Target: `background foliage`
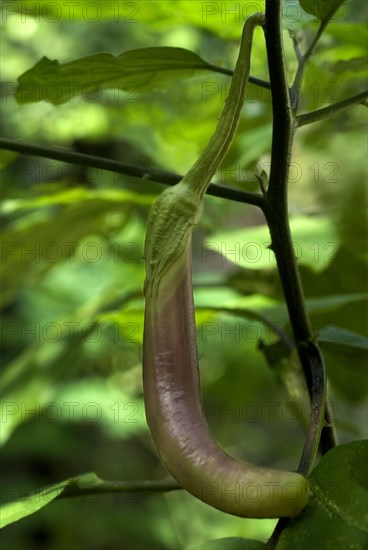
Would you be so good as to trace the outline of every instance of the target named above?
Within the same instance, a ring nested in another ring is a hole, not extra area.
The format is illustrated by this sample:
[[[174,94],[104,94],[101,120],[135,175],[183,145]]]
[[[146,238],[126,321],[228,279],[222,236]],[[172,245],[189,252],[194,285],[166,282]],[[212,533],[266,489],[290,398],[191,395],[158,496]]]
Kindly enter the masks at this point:
[[[31,490],[93,470],[104,479],[163,479],[166,475],[151,444],[144,416],[141,380],[143,238],[149,208],[162,185],[89,168],[1,151],[3,247],[1,298],[3,326],[2,425],[3,500],[8,501]],[[174,2],[144,2],[78,2],[71,14],[63,2],[18,2],[3,2],[1,135],[183,173],[198,154],[214,128],[229,85],[229,76],[199,70],[184,74],[157,75],[145,85],[133,79],[126,89],[90,89],[57,106],[45,101],[20,105],[15,100],[16,79],[45,56],[62,64],[103,51],[117,56],[126,50],[151,46],[172,46],[190,49],[214,65],[233,68],[243,17],[263,7],[262,2]],[[288,331],[287,316],[263,218],[255,208],[207,196],[205,212],[194,241],[195,296],[204,403],[212,432],[230,453],[256,463],[291,469],[296,467],[304,437],[302,391],[281,382],[283,367],[292,376],[291,367],[279,362],[272,369],[258,347],[260,340],[269,345],[276,342],[275,334],[264,324],[264,317]],[[364,362],[367,344],[366,304],[367,248],[365,179],[366,109],[359,105],[298,131],[290,180],[290,215],[307,302],[316,334],[320,333],[330,384],[330,397],[341,442],[345,443],[366,437],[366,401],[368,383]],[[274,528],[275,521],[240,520],[211,509],[182,491],[159,496],[111,495],[59,501],[3,531],[4,549],[194,548],[206,540],[232,536],[266,540]],[[366,88],[366,4],[360,0],[345,4],[328,27],[307,71],[302,100],[303,112],[329,105]],[[218,175],[218,181],[250,191],[259,188],[256,175],[269,166],[271,110],[269,91],[251,84],[236,141]],[[311,37],[317,20],[294,2],[285,2],[284,18],[286,55],[290,81],[297,67],[288,28]],[[252,61],[252,75],[268,80],[262,32],[256,35]],[[98,57],[89,70],[94,77],[101,61]]]

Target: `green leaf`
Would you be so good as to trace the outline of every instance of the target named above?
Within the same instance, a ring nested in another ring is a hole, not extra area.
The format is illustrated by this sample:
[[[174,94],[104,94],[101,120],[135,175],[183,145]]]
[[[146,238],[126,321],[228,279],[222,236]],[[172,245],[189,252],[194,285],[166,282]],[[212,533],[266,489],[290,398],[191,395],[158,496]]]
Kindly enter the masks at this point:
[[[300,550],[320,549],[327,550],[334,550],[338,548],[353,550],[361,550],[366,547],[368,532],[368,478],[367,474],[368,452],[368,441],[364,440],[337,447],[328,452],[309,477],[310,483],[311,497],[309,503],[300,516],[292,520],[281,536],[276,550],[288,550],[296,548]]]
[[[23,104],[38,102],[44,100],[57,105],[73,100],[76,96],[81,94],[88,99],[98,97],[102,89],[115,89],[122,90],[130,94],[131,100],[143,91],[152,91],[163,90],[180,79],[191,77],[195,70],[214,70],[214,67],[203,60],[195,53],[182,48],[168,47],[153,47],[131,50],[127,51],[118,56],[107,53],[95,54],[62,64],[44,57],[32,68],[18,78],[18,86],[15,96],[18,103]]]
[[[328,377],[331,383],[345,398],[352,402],[357,402],[362,400],[366,397],[368,390],[368,375],[366,364],[368,345],[368,338],[354,332],[332,325],[324,327],[320,332],[318,338],[325,358]]]
[[[354,348],[358,350],[364,350],[368,351],[368,338],[358,334],[342,328],[335,326],[331,325],[323,328],[320,332],[319,337],[319,341],[325,343],[338,344],[349,347]]]
[[[339,60],[331,69],[332,73],[339,74],[337,73],[352,72],[358,72],[360,71],[366,75],[368,63],[368,57],[355,57],[357,58],[352,58],[345,60]]]
[[[351,304],[358,302],[362,302],[362,306],[365,306],[366,301],[368,297],[368,293],[353,293],[351,294],[344,294],[328,295],[320,297],[314,298],[308,298],[306,301],[307,307],[309,312],[314,314],[332,312],[336,311],[345,306]]]
[[[315,16],[322,21],[325,21],[330,19],[344,1],[345,0],[300,0],[300,4],[305,11]]]
[[[192,550],[264,550],[266,547],[265,543],[257,541],[235,537],[226,538],[214,540],[206,542],[201,545],[191,549]]]
[[[331,385],[344,399],[352,403],[357,403],[364,400],[368,393],[368,384],[367,355],[366,351],[359,351],[351,347],[321,343],[321,348],[325,359],[327,375]],[[342,418],[338,418],[339,424],[345,420]]]
[[[71,478],[59,483],[43,488],[38,491],[22,497],[12,502],[1,505],[0,510],[1,514],[0,523],[0,529],[36,512],[43,508],[62,494],[72,487],[86,488],[97,483],[100,479],[93,473],[87,473],[75,478]]]
[[[267,225],[219,232],[208,237],[205,243],[207,248],[206,259],[216,253],[222,254],[226,260],[249,269],[271,269],[276,267],[276,262],[274,254],[269,248],[270,244],[270,237]],[[323,271],[333,259],[338,247],[337,231],[331,219],[320,216],[300,216],[291,220],[291,227],[294,250],[299,263],[310,266],[316,271]]]

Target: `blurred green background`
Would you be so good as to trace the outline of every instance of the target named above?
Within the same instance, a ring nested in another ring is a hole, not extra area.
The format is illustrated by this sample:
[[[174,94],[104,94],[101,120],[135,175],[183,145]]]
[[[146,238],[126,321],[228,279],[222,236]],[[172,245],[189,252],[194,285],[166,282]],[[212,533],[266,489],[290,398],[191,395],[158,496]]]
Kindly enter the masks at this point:
[[[164,479],[167,475],[154,450],[145,421],[141,377],[144,266],[142,260],[145,225],[150,205],[164,186],[153,182],[30,156],[21,156],[2,150],[1,154],[2,246],[1,304],[2,308],[2,497],[4,502],[38,488],[91,470],[107,480]],[[234,66],[243,17],[255,11],[255,2],[174,2],[144,2],[78,2],[72,13],[63,2],[4,2],[2,8],[1,67],[2,73],[1,136],[184,173],[212,133],[228,89],[229,77],[201,71],[186,79],[174,79],[169,86],[141,93],[134,83],[130,92],[103,90],[97,99],[79,97],[56,107],[44,101],[19,106],[14,99],[17,78],[45,56],[61,63],[102,51],[116,55],[128,49],[162,45],[189,48],[214,65]],[[275,265],[267,246],[268,235],[262,215],[253,207],[207,196],[205,212],[195,235],[193,250],[199,350],[205,408],[212,433],[231,454],[258,464],[296,469],[304,438],[300,391],[282,383],[280,362],[272,369],[258,348],[260,339],[268,346],[276,342],[275,334],[258,319],[264,316],[288,332],[288,321]],[[326,327],[332,335],[338,328],[367,336],[366,281],[367,272],[366,177],[366,108],[358,105],[298,131],[290,177],[290,211],[294,239],[308,305],[316,335]],[[229,536],[267,539],[276,522],[228,517],[182,492],[163,495],[109,495],[59,501],[5,529],[1,538],[4,550],[42,549],[163,549],[196,548],[202,541]],[[303,112],[326,106],[365,89],[366,26],[363,21],[366,7],[359,1],[360,13],[348,3],[328,28],[306,74],[301,107]],[[367,437],[366,412],[367,380],[363,346],[322,342],[330,383],[330,397],[341,442]],[[251,85],[236,140],[216,179],[242,189],[258,191],[257,174],[269,168],[271,127],[270,95],[266,90]],[[314,18],[296,9],[284,12],[285,44],[290,82],[297,66],[287,29],[304,30],[307,39],[316,27]],[[262,33],[256,33],[251,74],[267,80],[267,66]]]

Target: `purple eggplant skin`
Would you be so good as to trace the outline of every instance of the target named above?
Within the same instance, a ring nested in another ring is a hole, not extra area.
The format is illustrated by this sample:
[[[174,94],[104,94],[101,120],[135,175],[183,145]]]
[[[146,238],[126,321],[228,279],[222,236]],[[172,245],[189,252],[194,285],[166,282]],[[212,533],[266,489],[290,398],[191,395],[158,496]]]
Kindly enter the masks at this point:
[[[209,431],[202,407],[197,350],[196,331],[192,285],[191,254],[191,234],[187,238],[182,241],[183,249],[174,262],[157,277],[147,283],[145,290],[146,297],[143,350],[143,376],[146,416],[151,435],[161,460],[173,477],[190,493],[209,505],[232,515],[251,518],[295,517],[306,505],[308,498],[308,481],[297,473],[258,467],[231,457],[215,442]]]
[[[189,492],[207,504],[233,515],[252,518],[271,518],[295,516],[305,507],[308,497],[308,483],[304,477],[296,473],[257,467],[230,457],[214,440],[209,432],[202,406],[198,363],[191,266],[191,234],[200,217],[204,195],[212,178],[225,156],[233,140],[238,124],[249,76],[252,40],[254,28],[266,25],[263,14],[253,14],[244,24],[238,58],[226,101],[215,131],[207,145],[180,183],[162,193],[154,205],[148,221],[145,248],[146,275],[145,290],[145,312],[143,350],[143,379],[146,416],[153,440],[162,461],[175,479]]]

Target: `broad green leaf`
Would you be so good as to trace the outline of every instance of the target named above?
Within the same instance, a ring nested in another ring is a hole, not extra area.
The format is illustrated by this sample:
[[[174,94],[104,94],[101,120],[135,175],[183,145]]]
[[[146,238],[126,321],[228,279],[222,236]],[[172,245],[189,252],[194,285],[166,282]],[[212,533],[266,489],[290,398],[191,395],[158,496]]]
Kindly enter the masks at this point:
[[[54,500],[60,495],[72,487],[86,488],[98,484],[99,478],[93,473],[87,473],[77,477],[68,479],[64,481],[44,488],[38,491],[31,493],[12,502],[1,505],[0,510],[0,529],[36,512],[44,507]]]
[[[344,346],[350,347],[355,349],[368,351],[368,338],[345,329],[335,326],[327,326],[322,329],[319,334],[318,340],[323,343],[338,344]]]
[[[357,72],[361,71],[365,75],[367,71],[368,61],[368,57],[356,57],[345,60],[339,60],[331,69],[332,72],[337,74],[347,72]]]
[[[328,344],[321,342],[321,348],[325,359],[327,375],[331,384],[339,395],[343,396],[345,400],[351,403],[357,403],[362,402],[368,394],[367,352],[362,350],[358,350],[351,347],[338,345]],[[339,423],[344,422],[344,418],[338,418]]]
[[[0,510],[1,514],[0,529],[34,513],[43,508],[48,504],[57,498],[63,497],[82,496],[86,494],[90,494],[113,493],[118,488],[120,493],[148,492],[155,491],[159,492],[176,490],[180,488],[175,481],[170,482],[164,489],[153,482],[115,481],[105,481],[101,479],[93,472],[89,472],[53,485],[47,486],[38,491],[31,491],[27,494],[20,497],[13,501],[1,505]]]
[[[292,549],[305,550],[315,549],[332,550],[339,548],[354,550],[361,550],[366,547],[368,536],[368,478],[367,474],[368,454],[368,441],[364,440],[337,447],[328,452],[309,476],[311,496],[308,504],[300,516],[292,520],[281,536],[276,550],[288,550]]]
[[[300,4],[305,11],[315,16],[322,21],[330,19],[334,13],[345,0],[300,0]]]
[[[88,99],[100,94],[102,89],[115,89],[122,90],[134,96],[144,91],[155,91],[165,89],[180,79],[190,77],[195,70],[214,70],[214,67],[203,60],[195,53],[182,48],[166,47],[153,47],[126,51],[117,56],[107,53],[95,54],[66,63],[60,64],[57,60],[52,61],[44,57],[32,68],[18,78],[18,86],[15,96],[19,104],[33,103],[44,100],[57,105],[73,100],[76,96],[81,95]]]
[[[344,294],[330,295],[324,296],[317,298],[310,298],[306,300],[307,308],[310,313],[320,313],[333,312],[349,304],[352,304],[357,302],[361,302],[363,303],[367,301],[368,297],[368,293],[353,293],[351,294]]]
[[[266,544],[258,541],[246,539],[235,537],[229,537],[231,538],[226,538],[209,541],[202,544],[200,546],[192,547],[191,550],[266,550]]]
[[[268,225],[263,225],[246,229],[225,230],[209,236],[204,244],[207,248],[206,259],[216,254],[222,254],[224,262],[228,261],[249,269],[276,269],[276,262],[274,254],[269,248],[270,240]],[[338,240],[337,231],[332,220],[326,217],[318,216],[313,217],[301,216],[291,220],[291,230],[294,249],[298,262],[309,266],[316,271],[323,271],[333,259],[338,247]]]
[[[361,335],[334,325],[329,325],[320,331],[318,338],[325,358],[327,371],[331,383],[349,402],[357,402],[363,400],[366,396],[368,392],[368,373],[366,368],[368,344],[368,338]]]

